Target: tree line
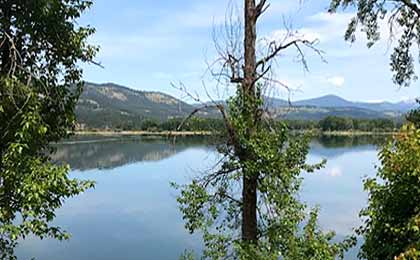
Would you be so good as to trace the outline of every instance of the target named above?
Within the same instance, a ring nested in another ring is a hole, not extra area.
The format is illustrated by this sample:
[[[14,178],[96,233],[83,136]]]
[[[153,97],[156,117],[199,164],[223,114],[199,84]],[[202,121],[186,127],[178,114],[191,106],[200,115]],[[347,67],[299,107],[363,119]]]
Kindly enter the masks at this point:
[[[293,120],[289,119],[285,120],[277,120],[275,124],[279,127],[282,125],[286,125],[289,130],[304,130],[327,131],[352,131],[375,132],[393,132],[400,128],[403,124],[402,120],[396,120],[383,118],[371,119],[361,119],[345,117],[329,116],[318,121],[312,120]],[[211,118],[193,117],[186,121],[182,118],[174,118],[163,121],[156,119],[147,119],[139,120],[136,122],[121,123],[110,129],[118,131],[134,131],[138,130],[147,131],[222,131],[226,129],[222,118]]]
[[[388,119],[384,118],[368,119],[361,119],[346,117],[329,116],[319,121],[290,120],[286,120],[286,124],[288,125],[290,129],[301,130],[314,129],[318,129],[324,131],[358,131],[369,132],[382,131],[389,132],[394,131],[402,126],[403,123],[399,120]]]

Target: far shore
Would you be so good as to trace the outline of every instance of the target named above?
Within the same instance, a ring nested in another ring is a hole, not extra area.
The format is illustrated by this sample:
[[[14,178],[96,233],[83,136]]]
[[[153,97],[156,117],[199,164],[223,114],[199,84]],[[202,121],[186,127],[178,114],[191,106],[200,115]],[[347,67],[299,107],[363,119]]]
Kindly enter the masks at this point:
[[[382,131],[356,131],[358,130],[352,131],[331,131],[311,130],[296,130],[293,132],[298,133],[310,133],[314,135],[333,136],[389,136],[393,135],[398,134],[398,132]]]
[[[126,131],[104,130],[79,130],[74,132],[77,136],[95,136],[93,135],[102,136],[210,136],[215,133],[211,131],[139,131]],[[396,132],[367,131],[331,131],[309,130],[296,130],[291,132],[300,133],[309,133],[314,135],[335,136],[388,136],[393,135],[398,133]]]
[[[325,132],[322,132],[322,135],[331,136],[365,136],[369,135],[376,136],[389,136],[397,134],[397,132],[380,132],[370,131],[372,132],[366,131],[329,131]]]
[[[96,131],[76,131],[74,132],[75,134],[80,136],[87,135],[110,136],[209,136],[213,134],[211,131],[123,131],[103,130],[100,130]]]

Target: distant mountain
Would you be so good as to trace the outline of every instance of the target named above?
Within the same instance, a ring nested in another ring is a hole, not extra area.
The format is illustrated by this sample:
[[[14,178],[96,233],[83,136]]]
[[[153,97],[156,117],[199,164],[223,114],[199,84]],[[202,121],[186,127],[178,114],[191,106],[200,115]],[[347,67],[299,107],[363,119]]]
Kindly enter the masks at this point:
[[[321,97],[310,99],[293,102],[292,104],[296,106],[304,106],[325,107],[335,107],[333,108],[342,107],[355,107],[352,102],[346,100],[340,97],[333,95],[327,95]]]
[[[170,118],[184,116],[192,111],[194,107],[184,102],[169,95],[160,92],[138,91],[122,86],[110,83],[100,84],[86,83],[78,104],[76,108],[78,123],[97,128],[113,128],[128,125],[136,125],[146,118],[154,118],[160,120],[166,120]]]
[[[293,105],[298,106],[304,106],[327,107],[340,108],[347,107],[347,108],[351,107],[363,109],[367,109],[376,111],[385,112],[389,111],[394,112],[406,112],[412,109],[415,105],[415,101],[404,102],[404,101],[396,103],[386,102],[355,102],[346,100],[338,96],[332,95],[326,95],[321,97],[310,99],[292,102]]]
[[[363,119],[387,118],[396,119],[401,117],[403,113],[397,112],[384,112],[354,107],[327,107],[305,106],[294,106],[290,107],[286,107],[270,108],[271,115],[277,118],[307,120],[319,120],[328,116],[332,116],[347,117]]]
[[[290,104],[294,107],[307,107],[330,108],[354,108],[365,109],[382,112],[399,112],[404,113],[414,108],[415,106],[415,101],[403,101],[395,103],[387,102],[357,102],[349,101],[345,99],[338,96],[332,95],[328,95],[320,97],[314,98],[296,101],[292,101]],[[289,106],[289,102],[283,99],[271,98],[267,98],[266,101],[269,105],[276,108],[281,107]]]
[[[321,96],[321,97],[291,102],[281,99],[271,98],[267,98],[266,102],[270,108],[274,116],[292,119],[313,120],[318,120],[327,116],[335,116],[359,118],[396,118],[400,117],[408,111],[412,109],[416,106],[414,101],[404,101],[396,103],[386,102],[357,102],[349,101],[338,96],[332,95]]]
[[[111,83],[100,84],[86,83],[78,104],[76,108],[78,123],[89,127],[98,128],[119,128],[127,126],[131,128],[138,128],[145,119],[154,119],[162,121],[177,117],[184,117],[191,113],[198,106],[193,104],[189,104],[169,95],[160,92],[140,91]],[[274,98],[266,98],[265,102],[269,108],[271,114],[275,117],[280,118],[310,120],[319,120],[327,116],[333,115],[346,117],[363,118],[394,118],[401,117],[403,113],[414,107],[414,102],[401,102],[397,103],[383,102],[374,103],[364,102],[353,102],[334,95],[321,96],[322,97],[292,102],[290,103],[286,100]],[[217,112],[212,110],[198,112],[196,116],[207,117],[214,117],[219,116]],[[222,100],[220,103],[225,104]]]
[[[416,103],[413,99],[409,101],[401,101],[396,103],[386,102],[365,103],[358,102],[354,103],[361,108],[366,108],[379,111],[394,111],[407,112],[412,109],[416,107]]]

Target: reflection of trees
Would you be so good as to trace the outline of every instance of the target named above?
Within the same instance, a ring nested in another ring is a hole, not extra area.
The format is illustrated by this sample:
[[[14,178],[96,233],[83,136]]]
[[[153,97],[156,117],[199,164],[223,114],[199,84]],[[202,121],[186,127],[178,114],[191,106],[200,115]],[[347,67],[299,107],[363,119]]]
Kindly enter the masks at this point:
[[[326,148],[335,148],[354,147],[366,145],[381,145],[387,140],[388,136],[372,135],[366,135],[344,136],[333,136],[323,135],[319,137],[318,136],[317,140],[320,144]]]
[[[207,138],[200,137],[176,138],[176,145],[173,145],[173,139],[157,138],[150,137],[144,138],[93,137],[78,137],[57,145],[57,151],[52,157],[55,161],[69,163],[72,168],[76,170],[103,169],[110,169],[132,163],[143,161],[158,161],[170,157],[191,147],[198,146],[203,147],[216,140],[209,141]],[[317,155],[324,157],[335,157],[351,151],[375,150],[376,146],[382,144],[387,138],[383,136],[321,136],[313,139],[311,143],[311,153]]]
[[[388,138],[388,136],[375,136],[371,135],[359,136],[328,136],[324,135],[322,136],[316,137],[312,140],[310,153],[316,155],[323,157],[328,157],[328,158],[340,156],[348,152],[358,152],[372,150],[376,150],[378,146],[384,144]]]
[[[192,146],[205,144],[205,139],[201,138],[178,138],[173,146],[173,139],[155,138],[113,138],[101,139],[89,140],[85,138],[81,139],[68,141],[57,145],[57,151],[52,156],[53,160],[60,162],[67,162],[73,169],[80,170],[86,170],[98,168],[101,169],[110,169],[132,163],[142,161],[156,161],[168,158]]]

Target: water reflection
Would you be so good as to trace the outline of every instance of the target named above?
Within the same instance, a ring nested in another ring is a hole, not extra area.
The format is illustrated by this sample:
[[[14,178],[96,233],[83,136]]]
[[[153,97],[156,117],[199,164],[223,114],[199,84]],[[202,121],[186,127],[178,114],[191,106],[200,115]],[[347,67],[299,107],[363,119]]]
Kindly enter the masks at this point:
[[[176,259],[185,248],[201,251],[201,236],[191,236],[183,227],[184,223],[177,207],[175,191],[170,188],[169,182],[185,183],[190,181],[192,175],[211,166],[218,158],[213,146],[207,146],[207,140],[199,139],[179,139],[176,146],[172,145],[171,140],[135,138],[125,139],[107,138],[103,140],[85,138],[79,142],[70,141],[60,145],[54,159],[68,162],[73,170],[70,176],[81,179],[91,179],[97,182],[96,188],[82,195],[67,201],[57,213],[56,223],[72,233],[72,238],[69,242],[46,241],[30,238],[22,242],[18,251],[20,259],[29,259],[33,257],[44,260],[67,259],[93,260],[116,259]],[[351,233],[353,228],[359,225],[358,211],[366,205],[366,195],[363,191],[362,180],[364,175],[374,175],[375,168],[378,139],[363,138],[323,137],[312,141],[308,162],[318,162],[322,159],[328,159],[327,167],[314,174],[305,175],[301,198],[311,206],[321,205],[320,222],[323,229],[337,231],[338,236],[342,237]],[[355,259],[357,249],[348,253],[346,259]]]
[[[328,148],[343,148],[350,147],[352,148],[360,146],[369,145],[381,145],[391,136],[387,135],[363,135],[343,136],[321,135],[323,136],[317,137],[312,141],[319,142],[323,147]]]
[[[190,148],[199,146],[204,147],[208,140],[201,138],[176,138],[176,145],[173,145],[174,140],[171,138],[136,137],[128,138],[115,138],[95,137],[83,137],[76,139],[72,139],[57,145],[57,151],[52,156],[53,160],[59,162],[66,162],[75,170],[79,170],[83,171],[93,169],[111,169],[133,163],[143,161],[157,161],[162,160]]]
[[[199,147],[203,148],[211,142],[209,139],[199,137],[177,138],[174,146],[174,139],[169,138],[151,137],[126,137],[122,138],[116,137],[82,136],[69,140],[57,145],[57,151],[52,156],[53,160],[59,162],[66,162],[75,170],[79,170],[83,171],[93,169],[111,169],[133,163],[144,161],[160,161],[192,147]],[[311,143],[311,154],[315,154],[323,157],[335,157],[340,156],[348,152],[354,152],[374,149],[378,146],[382,144],[387,140],[387,136],[321,136],[313,139]],[[212,149],[209,145],[208,149]]]
[[[389,136],[321,136],[314,138],[311,142],[311,149],[310,151],[311,155],[316,155],[321,157],[330,159],[342,156],[347,153],[363,152],[364,151],[376,150],[388,140]]]

